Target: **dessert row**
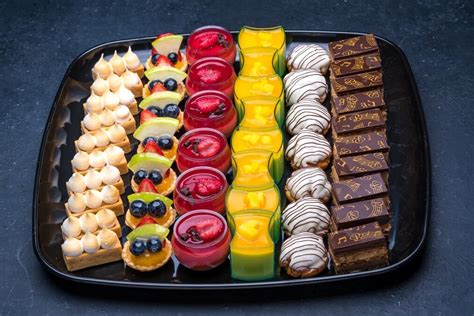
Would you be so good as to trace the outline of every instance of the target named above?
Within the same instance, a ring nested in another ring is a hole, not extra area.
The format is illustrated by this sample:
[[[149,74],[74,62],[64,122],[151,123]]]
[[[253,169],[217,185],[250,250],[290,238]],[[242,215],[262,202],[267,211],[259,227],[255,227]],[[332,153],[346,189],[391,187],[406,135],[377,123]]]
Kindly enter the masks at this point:
[[[211,26],[198,29],[188,37],[185,51],[181,50],[184,37],[168,33],[157,36],[153,42],[150,56],[143,64],[130,47],[122,57],[116,52],[108,61],[102,55],[92,69],[91,93],[83,105],[85,115],[81,123],[82,134],[74,143],[77,152],[72,161],[73,174],[67,183],[69,197],[65,207],[68,216],[62,225],[64,260],[69,271],[121,260],[130,268],[143,272],[155,270],[167,263],[173,253],[181,265],[196,271],[213,269],[229,259],[233,279],[247,281],[270,279],[278,276],[282,267],[291,277],[311,277],[325,270],[331,259],[337,274],[378,267],[387,262],[386,241],[382,234],[385,262],[379,247],[377,228],[386,234],[390,230],[387,191],[387,146],[385,131],[386,112],[381,85],[374,85],[381,71],[379,49],[362,49],[376,42],[372,35],[329,44],[329,54],[323,47],[313,44],[299,44],[286,56],[285,30],[281,27],[263,29],[242,27],[236,44],[231,34],[223,28]],[[284,178],[286,157],[293,171],[284,184],[284,195],[278,189]],[[118,219],[121,215],[131,232],[124,237]],[[233,69],[238,45],[240,69],[237,77]],[[361,247],[374,256],[367,265],[360,251]],[[331,113],[323,103],[329,92],[331,99]],[[121,176],[132,173],[130,183],[125,183]],[[332,128],[333,147],[326,137]],[[291,136],[285,151],[285,131]],[[122,197],[128,185],[134,193]],[[354,48],[341,52],[340,45]],[[330,68],[330,87],[325,76]],[[231,173],[233,181],[229,184],[227,178]],[[283,236],[281,251],[277,247]],[[381,136],[386,140],[382,149]],[[284,196],[290,201],[285,207]]]

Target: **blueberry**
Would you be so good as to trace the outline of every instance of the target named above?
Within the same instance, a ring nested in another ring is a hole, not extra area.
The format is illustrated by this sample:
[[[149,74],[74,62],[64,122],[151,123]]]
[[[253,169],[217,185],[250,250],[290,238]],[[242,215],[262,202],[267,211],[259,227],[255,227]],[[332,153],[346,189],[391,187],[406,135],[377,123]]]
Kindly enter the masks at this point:
[[[169,56],[167,56],[170,61],[174,64],[176,64],[178,60],[178,54],[173,52],[172,52],[167,55]]]
[[[163,110],[163,112],[164,116],[173,118],[177,118],[179,115],[180,110],[178,106],[174,104],[167,104]]]
[[[160,56],[159,54],[155,54],[151,56],[151,63],[154,65],[156,65],[156,61],[157,63],[158,59]]]
[[[154,170],[149,173],[148,178],[149,179],[156,185],[160,184],[161,183],[163,179],[161,175],[158,170]]]
[[[168,150],[172,148],[173,146],[173,140],[171,137],[167,136],[162,136],[158,138],[158,143],[157,143],[160,148],[164,150]]]
[[[147,249],[146,244],[144,240],[137,239],[130,244],[130,251],[133,255],[137,256],[143,253]]]
[[[155,106],[151,106],[146,109],[148,110],[154,114],[155,115],[159,117],[162,117],[163,115],[163,110]]]
[[[162,250],[162,244],[161,240],[157,237],[151,237],[147,240],[146,245],[146,247],[150,252],[155,253],[156,253]]]
[[[163,83],[159,80],[155,80],[151,81],[148,85],[149,92],[150,91],[152,91],[154,87],[158,84]]]
[[[135,217],[140,218],[144,217],[147,213],[147,206],[144,201],[140,200],[134,200],[130,205],[130,210],[131,214]]]
[[[147,172],[144,170],[139,169],[134,175],[133,180],[138,184],[140,184],[146,177],[147,179]]]
[[[166,90],[171,91],[176,91],[178,87],[177,81],[171,78],[169,79],[168,79],[164,82],[164,86]]]
[[[148,204],[148,211],[151,216],[157,217],[161,217],[165,215],[166,211],[166,205],[160,200],[155,200]]]
[[[158,140],[159,141],[156,137],[150,136],[148,137],[146,137],[142,142],[143,146],[144,146],[150,142],[153,142],[158,144]]]

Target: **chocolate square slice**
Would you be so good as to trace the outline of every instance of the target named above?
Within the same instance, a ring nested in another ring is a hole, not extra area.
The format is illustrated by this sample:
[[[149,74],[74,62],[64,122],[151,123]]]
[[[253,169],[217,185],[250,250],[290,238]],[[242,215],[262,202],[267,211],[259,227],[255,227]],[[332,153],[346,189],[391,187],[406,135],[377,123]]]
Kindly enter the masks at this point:
[[[352,92],[367,90],[373,88],[383,86],[382,73],[380,70],[376,71],[367,72],[348,76],[336,78],[331,78],[331,94],[333,97],[347,93]]]
[[[391,228],[389,212],[384,200],[380,198],[369,200],[331,207],[331,218],[330,223],[332,232],[352,227],[369,223],[374,221],[378,222],[384,234],[388,234]]]
[[[388,251],[385,237],[377,221],[335,232],[329,234],[328,241],[329,251],[333,261],[336,274],[361,271],[379,268],[388,265]]]
[[[383,96],[383,89],[381,88],[371,90],[342,96],[337,96],[331,99],[332,111],[333,116],[335,117],[339,115],[344,114],[366,110],[372,109],[376,108],[385,109],[385,104]]]
[[[382,197],[382,198],[387,197],[388,190],[380,173],[376,173],[376,174],[359,177],[332,183],[332,193],[334,198],[333,201],[338,205],[345,204],[357,201]]]
[[[378,51],[378,46],[375,38],[373,34],[366,34],[368,35],[359,36],[346,39],[329,43],[329,50],[330,56],[332,60],[336,60],[342,58],[346,58],[366,54],[373,52]]]
[[[332,63],[330,67],[332,77],[341,77],[376,70],[382,67],[380,54],[378,52],[367,55],[363,55],[350,58],[346,59],[337,60]]]
[[[385,119],[382,113],[379,109],[373,109],[365,111],[358,112],[341,115],[337,117],[333,117],[332,122],[332,128],[333,140],[340,136],[359,133],[363,131],[372,131],[376,130],[385,131]]]
[[[350,179],[356,177],[377,173],[381,173],[383,179],[386,184],[388,183],[388,170],[389,170],[387,162],[383,153],[370,153],[361,155],[345,157],[334,159],[331,171],[332,178],[335,182]]]
[[[380,152],[387,153],[389,149],[385,133],[378,131],[354,135],[344,136],[340,136],[333,140],[334,145],[333,151],[335,158],[350,156],[368,153],[376,152]]]

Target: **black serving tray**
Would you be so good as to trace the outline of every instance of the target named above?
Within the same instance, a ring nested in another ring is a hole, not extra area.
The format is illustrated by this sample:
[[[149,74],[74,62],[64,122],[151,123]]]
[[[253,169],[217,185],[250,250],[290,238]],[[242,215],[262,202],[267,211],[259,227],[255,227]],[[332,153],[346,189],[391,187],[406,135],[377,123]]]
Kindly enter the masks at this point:
[[[144,288],[195,289],[251,288],[285,286],[327,282],[366,277],[389,272],[399,268],[409,262],[420,250],[426,238],[430,208],[430,161],[426,129],[422,106],[414,78],[404,53],[393,43],[381,37],[377,37],[383,62],[385,100],[388,106],[387,132],[390,146],[390,189],[392,228],[389,240],[390,265],[380,269],[337,276],[331,268],[316,277],[302,279],[292,279],[283,270],[275,279],[257,282],[243,282],[231,279],[229,261],[215,269],[207,272],[193,272],[179,265],[175,258],[157,271],[145,273],[137,272],[125,267],[123,261],[73,272],[68,272],[62,258],[61,247],[62,240],[60,225],[66,216],[63,203],[67,200],[66,183],[72,173],[70,161],[75,153],[73,141],[80,136],[80,122],[83,117],[82,104],[89,94],[92,82],[91,69],[102,53],[109,57],[116,50],[123,54],[130,44],[143,62],[148,58],[152,37],[111,42],[97,46],[77,57],[68,68],[52,106],[43,136],[37,167],[33,203],[33,228],[34,250],[40,262],[55,275],[68,280],[85,283]],[[361,33],[351,33],[303,31],[287,31],[287,53],[299,43],[316,43],[326,47],[329,42],[359,35]],[[130,184],[126,175],[124,182]],[[329,96],[325,103],[329,107]]]

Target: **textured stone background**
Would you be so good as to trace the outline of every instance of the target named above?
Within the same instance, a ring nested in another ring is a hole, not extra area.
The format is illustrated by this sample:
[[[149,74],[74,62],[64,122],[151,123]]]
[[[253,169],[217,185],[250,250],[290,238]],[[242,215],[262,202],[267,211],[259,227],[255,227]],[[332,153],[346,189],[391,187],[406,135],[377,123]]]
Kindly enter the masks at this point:
[[[309,313],[406,314],[443,314],[472,315],[474,311],[474,253],[472,249],[473,205],[473,121],[474,107],[472,103],[473,81],[473,52],[474,26],[472,1],[359,1],[248,1],[169,1],[131,1],[2,1],[0,5],[1,19],[0,53],[1,85],[0,143],[0,209],[2,222],[0,232],[0,314],[96,313],[175,313],[206,314],[210,312],[227,313],[273,313],[298,314]],[[79,54],[91,46],[112,40],[152,35],[166,31],[187,32],[206,24],[218,24],[236,30],[243,24],[263,26],[281,24],[288,29],[306,29],[373,32],[396,42],[407,55],[416,78],[425,110],[431,145],[433,188],[431,226],[427,246],[421,258],[407,269],[385,277],[337,284],[276,290],[217,292],[150,292],[79,286],[52,278],[39,264],[33,253],[31,237],[31,206],[35,168],[42,132],[55,94],[68,64]]]

